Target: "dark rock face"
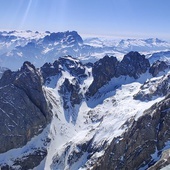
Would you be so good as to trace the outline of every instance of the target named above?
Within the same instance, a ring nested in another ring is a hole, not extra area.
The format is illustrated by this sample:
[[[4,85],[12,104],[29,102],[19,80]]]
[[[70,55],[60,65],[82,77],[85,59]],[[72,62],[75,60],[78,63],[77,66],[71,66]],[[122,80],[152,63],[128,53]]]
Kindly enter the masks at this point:
[[[134,99],[140,100],[142,101],[149,100],[147,101],[152,100],[153,96],[154,98],[161,97],[167,95],[170,91],[170,74],[168,74],[164,76],[160,79],[152,80],[152,79],[146,82],[140,87],[140,91],[135,95],[134,94]]]
[[[145,56],[144,55],[140,55],[138,52],[134,52],[132,51],[125,55],[123,59],[118,66],[117,71],[117,76],[125,75],[126,76],[134,77],[135,79],[139,78],[141,74],[145,73],[150,66],[149,60],[145,58]]]
[[[116,70],[119,62],[118,62],[117,58],[112,56],[113,57],[106,56],[105,57],[94,63],[92,70],[92,72],[94,79],[92,83],[89,88],[89,92],[86,94],[92,96],[98,91],[99,87],[100,88],[104,85],[109,81],[110,81],[112,77],[116,76]]]
[[[144,115],[137,120],[138,121],[133,121],[132,126],[121,136],[113,140],[107,149],[103,157],[100,158],[98,162],[94,165],[93,169],[98,170],[109,169],[107,170],[119,169],[123,170],[130,169],[138,169],[144,167],[146,169],[151,166],[156,162],[155,157],[159,158],[161,154],[165,147],[170,147],[167,142],[170,140],[170,132],[166,129],[169,129],[170,117],[170,94],[165,99],[160,102],[155,104],[149,109],[145,111]],[[156,156],[150,156],[154,154]]]
[[[158,60],[154,63],[153,64],[150,68],[149,70],[149,74],[150,72],[154,78],[156,76],[160,73],[159,72],[166,70],[168,67],[168,66],[164,61],[160,61]]]
[[[59,63],[57,59],[53,64],[49,63],[45,63],[41,68],[41,73],[43,77],[44,83],[48,80],[48,78],[56,75],[61,73],[60,69],[59,68]]]
[[[26,144],[34,135],[38,135],[44,129],[51,119],[50,106],[46,101],[44,92],[42,88],[42,80],[39,72],[30,62],[25,62],[22,67],[20,71],[14,72],[8,70],[5,72],[0,80],[0,123],[1,127],[0,132],[0,139],[1,143],[0,148],[0,154],[14,148],[20,147]]]
[[[75,80],[77,79],[73,79],[71,83],[68,79],[65,79],[64,83],[61,86],[59,90],[59,92],[63,99],[63,105],[64,109],[68,109],[73,107],[77,104],[80,104],[82,100],[83,97],[82,94],[79,94],[80,88],[79,83]]]
[[[17,76],[14,82],[13,81],[14,86],[15,86],[23,90],[34,104],[38,107],[43,114],[44,116],[48,118],[48,107],[44,94],[43,95],[42,82],[41,76],[40,74],[32,64],[28,62],[25,62],[21,68],[21,70],[19,73],[20,74],[18,78]],[[20,73],[21,72],[21,75]]]
[[[126,76],[134,77],[136,79],[140,77],[140,75],[146,72],[150,66],[148,58],[147,60],[144,55],[141,55],[137,52],[131,52],[124,56],[124,57],[122,61],[120,62],[114,57],[110,57],[106,56],[95,63],[94,63],[92,71],[94,79],[94,80],[91,85],[90,85],[88,93],[87,91],[87,96],[93,96],[98,90],[100,88],[104,85],[108,83],[113,77]]]

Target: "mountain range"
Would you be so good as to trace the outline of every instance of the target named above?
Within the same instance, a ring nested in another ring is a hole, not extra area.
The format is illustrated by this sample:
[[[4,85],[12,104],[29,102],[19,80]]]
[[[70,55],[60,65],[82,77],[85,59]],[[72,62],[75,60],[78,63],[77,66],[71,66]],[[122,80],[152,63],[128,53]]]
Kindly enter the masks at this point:
[[[112,56],[110,55],[116,56],[120,61],[124,55],[131,51],[137,51],[146,55],[151,56],[156,52],[162,51],[162,56],[167,57],[169,61],[169,55],[167,56],[168,51],[170,47],[170,43],[164,41],[157,38],[141,39],[124,39],[116,40],[101,38],[83,38],[75,31],[69,31],[63,32],[51,33],[47,31],[43,33],[37,32],[33,32],[28,30],[26,31],[9,31],[11,32],[3,31],[0,32],[0,67],[6,67],[15,71],[22,66],[24,61],[28,61],[32,63],[37,67],[41,67],[45,62],[53,62],[60,57],[67,55],[73,56],[80,59],[84,63],[90,62],[94,62],[106,55]]]
[[[2,62],[1,69],[3,71],[0,81],[0,166],[2,170],[29,169],[40,170],[44,169],[73,170],[127,170],[136,169],[140,170],[151,169],[160,169],[166,167],[170,164],[170,134],[169,130],[170,112],[170,67],[168,46],[168,42],[157,39],[137,40],[120,40],[117,45],[110,44],[115,42],[96,38],[84,39],[75,31],[69,32],[52,33],[48,32],[42,33],[29,31],[23,32],[12,31],[10,32],[1,32],[1,42],[3,45],[0,58]],[[129,50],[138,46],[140,52]],[[92,57],[97,53],[104,57]],[[47,53],[42,53],[45,49]],[[112,50],[112,54],[107,52]],[[161,52],[159,48],[163,48]]]

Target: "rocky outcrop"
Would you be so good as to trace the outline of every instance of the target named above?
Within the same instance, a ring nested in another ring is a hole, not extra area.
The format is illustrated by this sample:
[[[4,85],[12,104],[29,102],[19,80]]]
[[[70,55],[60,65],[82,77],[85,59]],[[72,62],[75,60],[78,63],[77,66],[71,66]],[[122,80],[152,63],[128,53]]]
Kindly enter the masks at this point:
[[[134,120],[130,127],[122,136],[118,137],[111,142],[109,146],[106,150],[104,156],[100,158],[92,168],[94,170],[101,170],[105,169],[109,170],[122,169],[120,170],[131,169],[137,169],[141,168],[146,169],[154,164],[160,157],[163,150],[169,148],[170,132],[166,129],[169,129],[170,119],[170,94],[165,99],[160,102],[155,104],[149,109],[145,111],[143,116],[136,121]]]
[[[141,55],[137,52],[129,52],[128,54],[124,56],[123,60],[120,62],[118,61],[116,57],[112,57],[106,56],[93,64],[92,72],[94,79],[92,83],[89,88],[89,91],[87,92],[87,96],[93,96],[98,90],[100,88],[104,85],[108,83],[113,77],[127,76],[132,77],[136,79],[140,77],[140,75],[144,73],[148,70],[150,66],[148,58],[147,60],[144,55]]]
[[[61,70],[59,68],[59,63],[57,59],[54,63],[46,63],[40,68],[43,79],[43,81],[44,85],[48,80],[49,82],[50,77],[55,76],[58,74],[61,74]]]
[[[51,119],[50,104],[46,101],[45,94],[42,87],[43,82],[39,71],[29,62],[25,62],[22,67],[20,71],[14,72],[8,70],[5,72],[0,80],[0,123],[1,127],[0,132],[0,139],[1,143],[0,148],[0,154],[14,148],[17,148],[25,145],[33,136],[37,135],[42,132],[42,131],[50,121]]]
[[[78,81],[82,79],[87,78],[87,76],[85,72],[85,67],[81,62],[81,61],[70,56],[67,56],[59,58],[58,63],[59,61],[60,66],[61,66],[63,71],[67,71],[72,75],[70,76],[75,76],[73,77],[77,78]]]
[[[166,150],[162,152],[162,156],[161,156],[160,160],[158,160],[155,164],[148,168],[148,170],[160,170],[162,168],[167,167],[165,166],[170,165],[170,155],[169,157],[170,153],[170,149],[169,149],[167,150]]]
[[[0,78],[1,78],[3,74],[7,69],[8,71],[8,69],[4,67],[0,67]]]
[[[130,52],[124,56],[123,60],[120,62],[117,68],[117,76],[121,76],[121,75],[133,77],[136,79],[140,77],[140,75],[146,72],[150,66],[149,60],[145,58],[145,56],[138,53],[139,52],[134,52],[132,51]]]
[[[150,72],[154,78],[156,76],[160,73],[158,72],[165,71],[168,67],[168,65],[163,61],[161,61],[157,60],[157,61],[153,63],[149,70],[149,74]]]
[[[98,90],[100,88],[104,85],[109,81],[111,80],[111,78],[116,76],[117,67],[119,62],[116,57],[110,56],[112,57],[106,56],[105,57],[94,63],[92,70],[93,77],[94,79],[92,83],[89,88],[89,90],[87,94],[87,96],[93,96]]]
[[[81,88],[79,87],[88,76],[88,72],[86,70],[86,66],[84,65],[78,60],[70,56],[65,56],[60,58],[58,59],[60,60],[56,60],[53,64],[49,63],[44,64],[40,69],[43,77],[43,83],[46,84],[50,83],[50,78],[53,76],[59,76],[59,77],[63,76],[64,78],[63,82],[60,86],[58,90],[59,93],[62,98],[63,102],[63,106],[65,110],[66,109],[74,107],[76,104],[80,104],[84,95],[80,93]],[[64,76],[64,74],[70,74],[71,77],[72,75],[72,79],[69,79]]]
[[[64,72],[68,72],[71,76],[76,77],[80,84],[82,79],[83,81],[86,77],[87,79],[87,74],[85,72],[85,65],[82,64],[81,61],[78,60],[70,56],[63,56],[65,57],[61,57],[53,63],[46,63],[40,68],[42,76],[43,76],[44,82],[45,83],[50,80],[48,79],[53,76],[60,75],[62,74],[62,70]]]
[[[161,97],[167,95],[170,91],[170,74],[167,74],[162,77],[157,79],[154,79],[154,78],[147,81],[140,87],[140,91],[135,95],[134,94],[134,99],[140,100],[143,101],[148,100],[148,101],[153,99],[154,98]]]
[[[63,100],[63,105],[64,109],[70,109],[76,105],[76,104],[80,104],[82,100],[83,97],[81,93],[80,92],[80,87],[78,81],[74,78],[71,82],[67,79],[65,79],[65,80],[61,86],[60,85],[59,93],[61,96]]]
[[[84,143],[76,143],[76,144],[71,141],[67,143],[63,153],[57,153],[53,158],[53,162],[51,168],[52,169],[63,169],[63,164],[65,164],[69,165],[68,168],[70,169],[80,169],[77,167],[75,168],[74,165],[77,162],[81,160],[84,161],[86,160],[87,153],[90,152],[94,152],[94,150],[92,151],[90,150],[91,148],[92,143],[94,138],[93,137],[88,140],[86,139],[82,142]],[[80,163],[79,168],[81,165]],[[60,158],[62,157],[63,159]],[[70,168],[71,167],[73,168]]]
[[[17,158],[14,162],[12,166],[11,166],[7,164],[0,165],[2,170],[14,170],[18,169],[22,170],[33,169],[40,164],[42,160],[46,157],[47,153],[47,151],[42,149],[38,150],[37,150],[32,153],[21,158]]]

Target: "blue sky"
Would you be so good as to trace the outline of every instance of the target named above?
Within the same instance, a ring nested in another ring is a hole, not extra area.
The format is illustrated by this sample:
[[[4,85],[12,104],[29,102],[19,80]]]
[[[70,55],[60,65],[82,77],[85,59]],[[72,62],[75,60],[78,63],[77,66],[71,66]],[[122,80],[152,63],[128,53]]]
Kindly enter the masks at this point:
[[[170,0],[0,0],[0,29],[8,29],[12,30],[16,29],[40,31],[46,31],[46,30],[58,32],[59,31],[76,30],[79,34],[96,35],[118,36],[133,37],[154,37],[170,39]]]

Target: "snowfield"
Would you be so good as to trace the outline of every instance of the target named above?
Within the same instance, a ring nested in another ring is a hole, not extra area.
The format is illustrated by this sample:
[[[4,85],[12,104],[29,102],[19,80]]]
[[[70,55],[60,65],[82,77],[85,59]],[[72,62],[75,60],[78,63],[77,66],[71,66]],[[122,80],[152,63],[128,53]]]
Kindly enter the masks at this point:
[[[102,103],[93,108],[88,106],[88,102],[84,101],[80,107],[74,107],[71,113],[70,119],[66,118],[66,116],[62,107],[62,102],[56,88],[44,87],[48,93],[48,98],[53,104],[53,114],[54,112],[53,120],[50,126],[50,130],[49,137],[52,140],[48,148],[48,153],[46,158],[43,162],[45,169],[59,169],[68,170],[85,169],[90,168],[91,162],[96,161],[98,157],[103,156],[104,150],[94,153],[89,161],[88,158],[89,153],[85,152],[81,153],[79,158],[76,158],[74,163],[70,163],[70,155],[74,155],[74,151],[78,154],[82,152],[78,146],[91,140],[92,140],[91,145],[96,148],[100,148],[106,142],[108,146],[114,137],[120,136],[128,127],[124,125],[127,120],[134,119],[138,119],[142,115],[144,110],[148,109],[150,107],[156,102],[158,102],[164,98],[158,98],[149,102],[147,101],[143,102],[133,99],[133,95],[137,93],[142,83],[137,82],[133,82],[128,84],[123,85],[114,91],[107,92],[110,97],[106,98]],[[78,113],[76,123],[74,124],[72,119],[75,113]],[[40,170],[42,165],[41,165],[35,169]],[[101,102],[101,99],[97,102]],[[114,83],[114,81],[110,83]],[[55,103],[53,102],[55,99]]]

